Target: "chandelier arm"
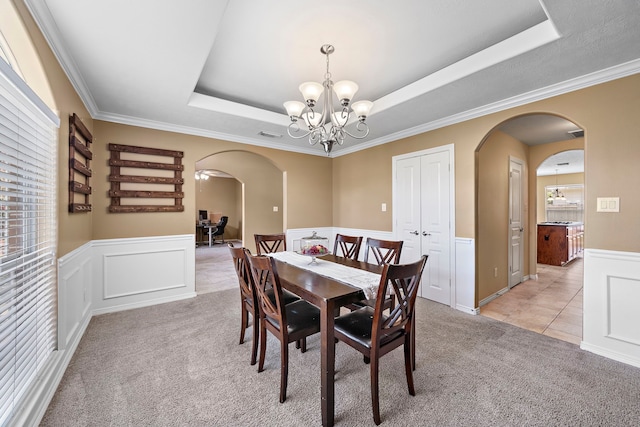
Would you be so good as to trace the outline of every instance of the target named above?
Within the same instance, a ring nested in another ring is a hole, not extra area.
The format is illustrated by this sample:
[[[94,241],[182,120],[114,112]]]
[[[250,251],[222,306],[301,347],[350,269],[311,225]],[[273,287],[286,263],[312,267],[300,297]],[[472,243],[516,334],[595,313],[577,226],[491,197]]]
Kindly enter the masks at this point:
[[[310,135],[313,131],[313,130],[304,131],[304,134],[298,136],[294,134],[298,134],[297,133],[302,131],[297,121],[290,123],[287,128],[287,132],[289,136],[295,139],[301,139]]]
[[[309,144],[313,146],[319,142],[326,140],[326,133],[324,127],[319,127],[321,128],[317,128],[312,131],[310,131],[309,140]]]
[[[361,133],[365,133],[359,136],[351,133],[345,128],[342,129],[343,132],[349,136],[355,139],[363,139],[367,137],[369,133],[369,128],[367,124],[363,122],[358,122],[355,129],[359,130],[357,131]]]

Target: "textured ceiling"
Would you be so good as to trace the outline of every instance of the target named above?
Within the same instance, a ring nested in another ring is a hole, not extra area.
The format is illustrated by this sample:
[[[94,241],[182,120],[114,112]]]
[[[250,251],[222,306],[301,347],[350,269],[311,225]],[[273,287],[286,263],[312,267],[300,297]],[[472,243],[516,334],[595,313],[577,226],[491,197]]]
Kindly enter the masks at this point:
[[[372,133],[363,141],[347,140],[333,155],[344,154],[475,117],[638,72],[640,68],[640,1],[566,0],[559,1],[513,0],[408,0],[401,3],[382,0],[327,1],[319,2],[240,0],[228,1],[180,0],[114,0],[98,2],[79,0],[24,0],[92,116],[97,119],[321,155],[322,147],[312,147],[304,140],[294,140],[287,135],[288,120],[281,102],[300,99],[297,86],[307,80],[321,81],[325,71],[325,59],[318,49],[326,42],[335,46],[330,69],[334,81],[345,79],[356,81],[360,87],[355,99],[370,99],[376,103],[368,120]],[[530,133],[518,128],[505,129],[535,145],[549,136],[530,126]]]

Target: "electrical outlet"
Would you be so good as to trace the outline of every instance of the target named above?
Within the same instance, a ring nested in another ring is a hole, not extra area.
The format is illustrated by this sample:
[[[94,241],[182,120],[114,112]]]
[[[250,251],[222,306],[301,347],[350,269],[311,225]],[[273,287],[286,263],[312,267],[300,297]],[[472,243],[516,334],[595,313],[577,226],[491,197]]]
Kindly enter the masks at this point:
[[[382,203],[381,206],[381,210],[382,212],[386,212],[387,210],[387,205],[386,203]]]
[[[279,209],[278,206],[273,206],[273,212],[278,212]]]
[[[494,269],[494,277],[496,277],[497,279],[498,275],[498,269],[496,266]]]

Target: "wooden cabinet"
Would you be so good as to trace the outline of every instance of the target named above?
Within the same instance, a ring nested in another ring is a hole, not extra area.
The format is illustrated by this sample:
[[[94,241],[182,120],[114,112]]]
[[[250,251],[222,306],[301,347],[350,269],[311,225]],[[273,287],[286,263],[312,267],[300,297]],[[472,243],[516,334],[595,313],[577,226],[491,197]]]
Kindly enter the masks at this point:
[[[561,266],[576,258],[583,250],[583,245],[584,225],[581,223],[565,222],[561,223],[544,223],[538,224],[537,245],[537,262],[543,264],[554,265]]]

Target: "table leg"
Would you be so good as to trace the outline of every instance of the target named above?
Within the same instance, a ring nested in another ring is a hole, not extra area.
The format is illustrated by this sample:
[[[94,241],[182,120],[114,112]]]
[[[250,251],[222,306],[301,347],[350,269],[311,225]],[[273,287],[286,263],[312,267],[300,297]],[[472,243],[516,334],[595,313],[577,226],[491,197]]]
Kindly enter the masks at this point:
[[[334,383],[335,375],[335,352],[334,329],[334,314],[335,304],[331,301],[325,301],[321,310],[321,397],[322,425],[325,427],[330,427],[334,425],[334,397],[335,387]]]

